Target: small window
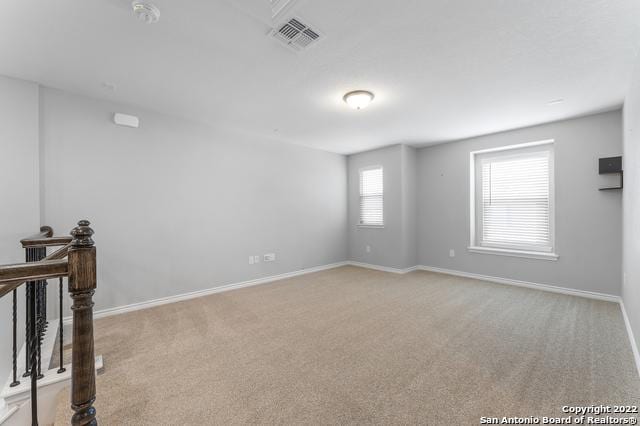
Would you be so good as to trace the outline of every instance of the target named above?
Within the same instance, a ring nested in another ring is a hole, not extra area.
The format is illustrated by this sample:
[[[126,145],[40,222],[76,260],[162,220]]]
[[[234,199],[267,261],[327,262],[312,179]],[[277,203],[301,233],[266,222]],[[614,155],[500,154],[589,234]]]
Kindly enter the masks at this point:
[[[544,143],[529,144],[497,150],[481,151],[472,153],[472,169],[474,181],[472,189],[472,225],[471,245],[479,248],[546,253],[554,253],[553,145],[549,140]]]
[[[359,225],[364,226],[384,226],[383,203],[383,168],[379,166],[360,169],[360,212]]]

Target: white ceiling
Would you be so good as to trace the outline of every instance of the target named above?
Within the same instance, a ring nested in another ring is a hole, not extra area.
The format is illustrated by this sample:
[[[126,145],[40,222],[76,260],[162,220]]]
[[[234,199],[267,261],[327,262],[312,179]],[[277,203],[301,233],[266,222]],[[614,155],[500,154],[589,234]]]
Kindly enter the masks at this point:
[[[133,104],[215,125],[340,153],[351,153],[400,142],[423,145],[515,128],[618,107],[623,102],[640,37],[640,0],[335,0],[300,0],[285,17],[293,13],[310,22],[326,36],[320,44],[301,54],[292,53],[267,36],[270,20],[262,15],[267,0],[153,0],[162,13],[158,24],[146,25],[134,19],[129,0],[1,0],[0,5],[0,74],[36,81],[44,85],[83,94]],[[355,88],[375,91],[376,100],[366,111],[349,110],[341,100],[342,94]],[[566,102],[551,106],[546,103],[561,97]],[[115,84],[116,90],[104,89],[103,82]]]

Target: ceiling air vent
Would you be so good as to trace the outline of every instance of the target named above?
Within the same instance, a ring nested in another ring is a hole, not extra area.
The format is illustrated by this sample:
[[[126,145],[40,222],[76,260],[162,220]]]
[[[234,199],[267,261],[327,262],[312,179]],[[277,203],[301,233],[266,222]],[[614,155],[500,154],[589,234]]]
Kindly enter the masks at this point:
[[[291,49],[298,52],[306,49],[319,41],[322,37],[320,33],[306,24],[299,18],[292,18],[278,26],[278,27],[271,32],[273,36]]]

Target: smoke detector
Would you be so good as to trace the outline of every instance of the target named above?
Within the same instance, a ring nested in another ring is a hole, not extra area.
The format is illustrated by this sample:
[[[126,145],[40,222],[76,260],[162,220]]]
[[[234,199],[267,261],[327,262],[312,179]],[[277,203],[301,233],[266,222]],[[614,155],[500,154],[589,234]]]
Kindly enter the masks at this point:
[[[160,12],[158,8],[152,4],[139,1],[133,1],[132,6],[133,11],[140,21],[150,24],[158,22],[160,16]]]
[[[282,23],[271,31],[271,35],[276,39],[283,43],[287,47],[297,52],[305,50],[318,42],[322,37],[321,33],[317,30],[298,17],[292,17]]]

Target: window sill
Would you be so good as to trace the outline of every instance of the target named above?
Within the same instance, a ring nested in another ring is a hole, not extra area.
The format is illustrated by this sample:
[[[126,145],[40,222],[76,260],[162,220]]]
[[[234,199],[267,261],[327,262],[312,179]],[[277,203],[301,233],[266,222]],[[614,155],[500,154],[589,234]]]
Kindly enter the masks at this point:
[[[505,249],[491,248],[485,247],[471,246],[467,249],[473,253],[489,254],[516,257],[527,258],[551,261],[556,261],[560,257],[555,253],[551,253],[539,252]]]
[[[360,228],[384,228],[384,225],[368,225],[358,224],[357,227]]]

